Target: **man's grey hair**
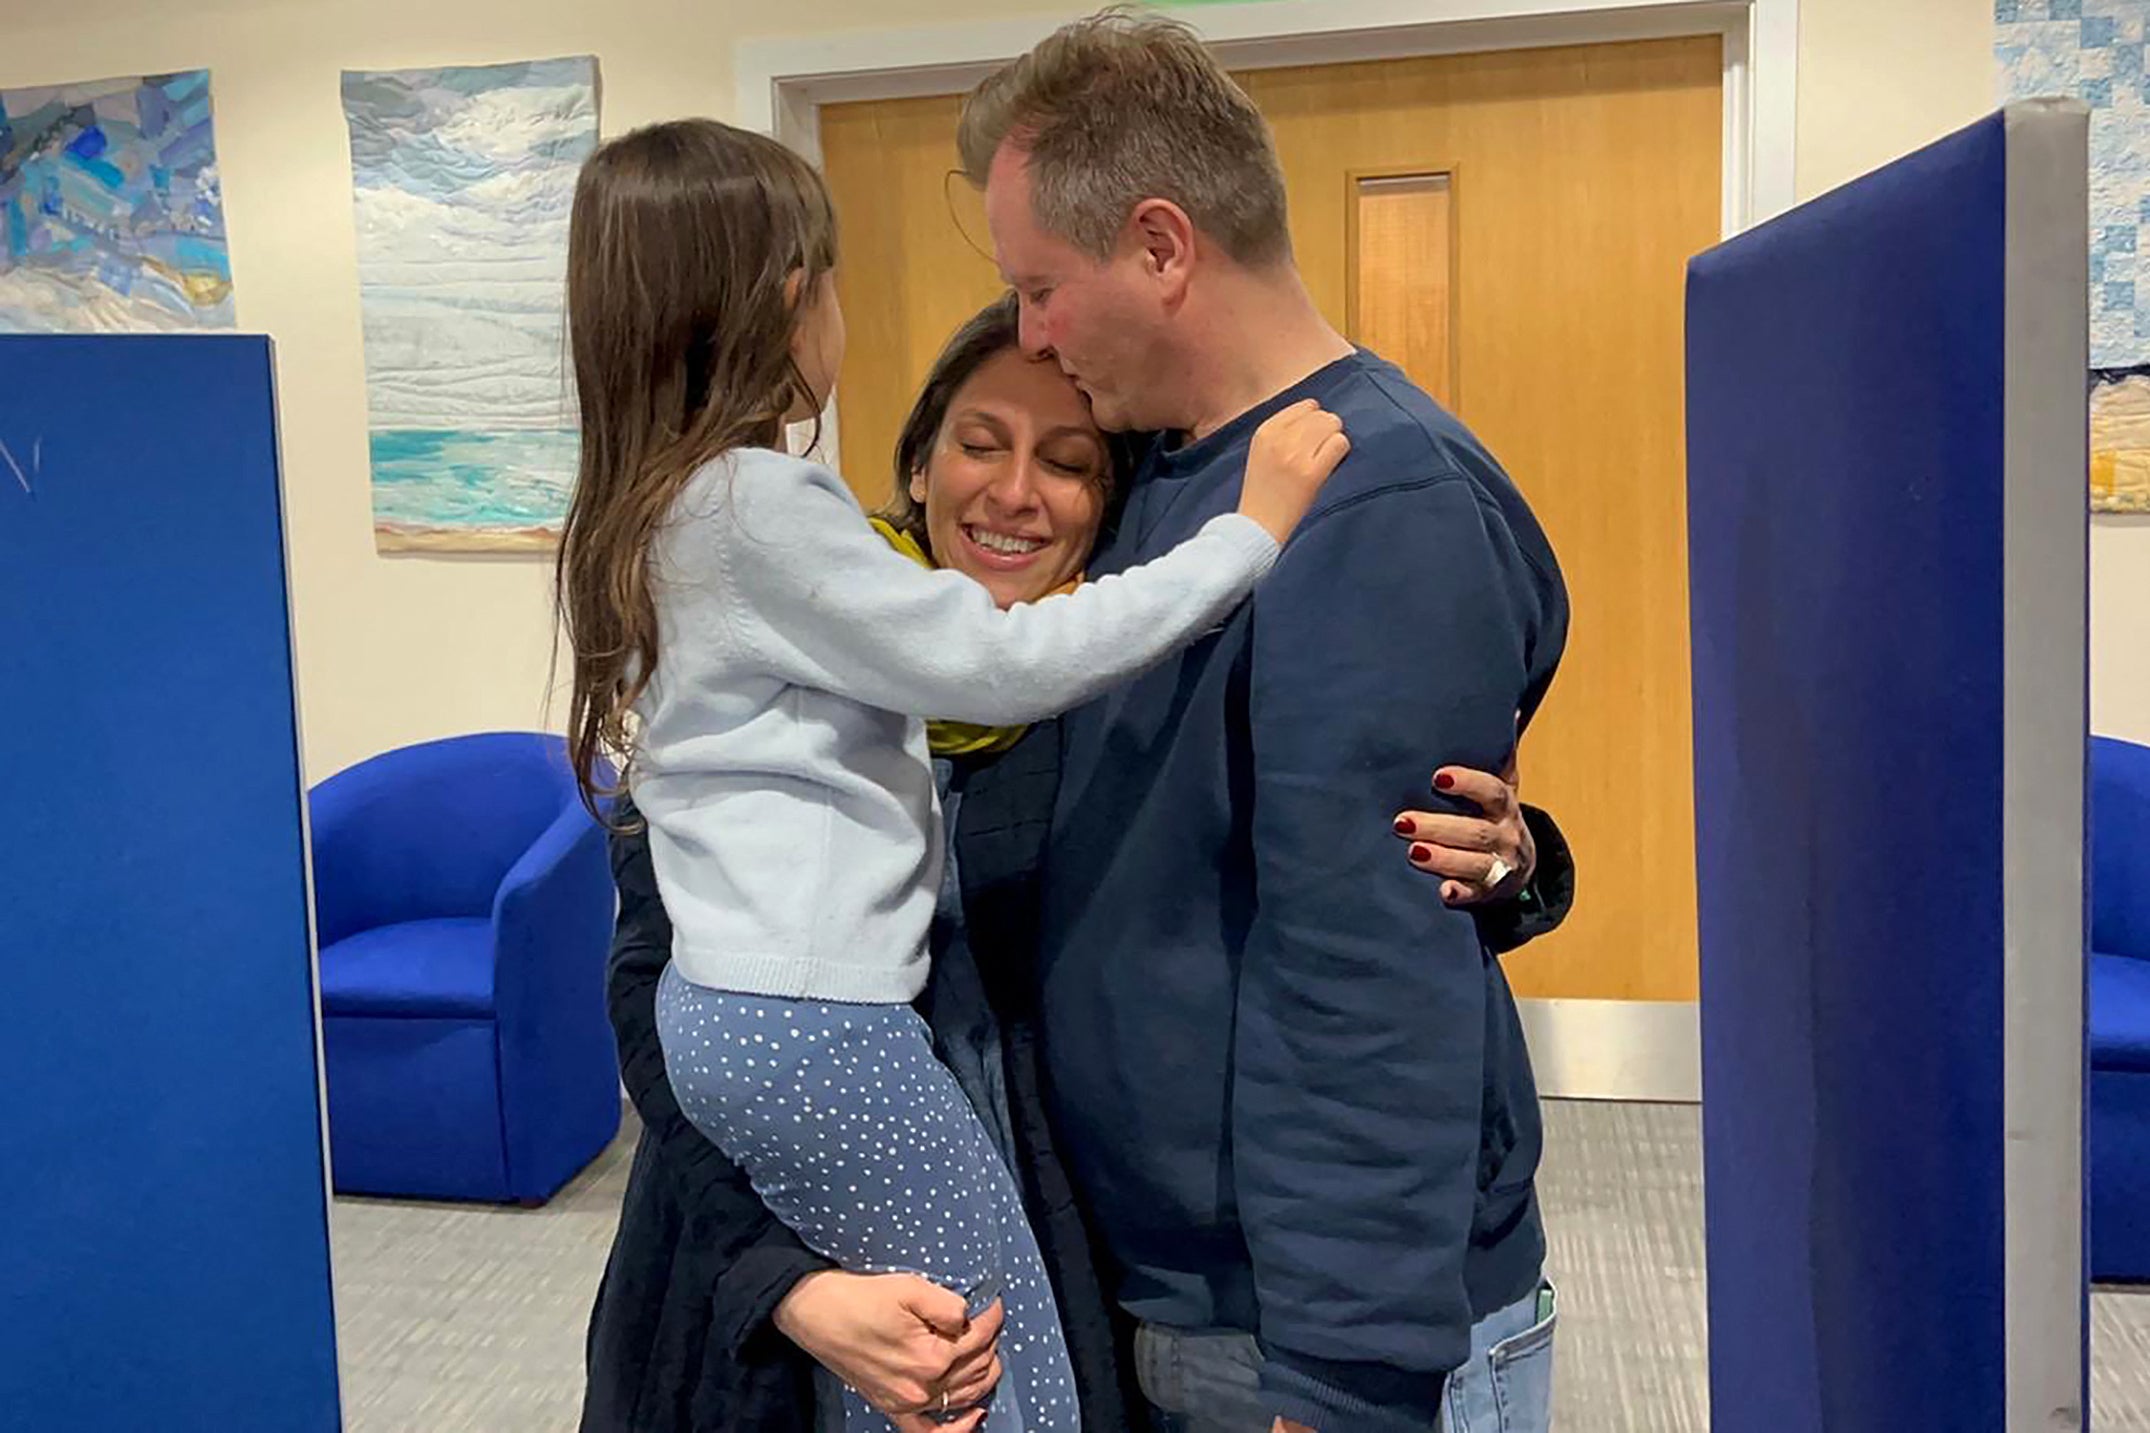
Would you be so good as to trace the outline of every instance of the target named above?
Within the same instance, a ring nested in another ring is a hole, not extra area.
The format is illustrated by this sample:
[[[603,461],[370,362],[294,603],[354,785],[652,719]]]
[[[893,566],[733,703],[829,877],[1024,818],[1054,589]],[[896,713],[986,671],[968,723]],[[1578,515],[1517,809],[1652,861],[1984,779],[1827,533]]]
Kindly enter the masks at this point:
[[[1284,183],[1269,127],[1259,111],[1186,24],[1120,5],[1067,25],[983,81],[965,100],[957,135],[965,175],[981,189],[1003,143],[1011,143],[1027,158],[1035,219],[1043,226],[1099,260],[1109,255],[1132,210],[1145,199],[1166,199],[1184,210],[1197,229],[1239,263],[1271,266],[1291,257]]]

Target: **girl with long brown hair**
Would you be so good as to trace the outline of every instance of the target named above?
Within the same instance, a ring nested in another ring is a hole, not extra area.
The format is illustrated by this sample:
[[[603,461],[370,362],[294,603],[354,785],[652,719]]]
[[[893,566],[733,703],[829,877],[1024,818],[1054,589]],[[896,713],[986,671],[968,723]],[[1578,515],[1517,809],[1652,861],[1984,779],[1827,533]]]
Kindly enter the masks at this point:
[[[600,756],[619,758],[644,819],[675,946],[659,995],[659,1030],[678,1104],[750,1177],[771,1208],[808,1243],[849,1269],[915,1272],[966,1295],[974,1313],[1003,1300],[1007,1374],[992,1406],[996,1429],[1072,1430],[1077,1416],[1050,1292],[1009,1176],[909,1003],[923,984],[941,848],[923,715],[989,726],[1031,722],[1091,698],[1207,632],[1253,588],[1348,446],[1335,419],[1309,403],[1278,414],[1254,441],[1241,505],[1153,564],[1006,611],[964,575],[920,566],[877,536],[838,476],[780,448],[784,427],[821,411],[841,362],[845,333],[834,289],[835,219],[818,174],[774,141],[706,120],[642,129],[601,147],[580,177],[570,230],[569,315],[583,432],[581,469],[560,558],[560,605],[574,657],[570,747],[594,805]],[[849,1428],[888,1427],[856,1397],[846,1401]]]

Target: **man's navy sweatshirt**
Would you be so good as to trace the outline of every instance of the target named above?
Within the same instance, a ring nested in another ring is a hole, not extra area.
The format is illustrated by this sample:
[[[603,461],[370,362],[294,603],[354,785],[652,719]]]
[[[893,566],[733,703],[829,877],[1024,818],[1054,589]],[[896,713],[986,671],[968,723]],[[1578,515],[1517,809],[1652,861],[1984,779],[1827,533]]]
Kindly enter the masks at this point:
[[[1443,908],[1434,881],[1410,868],[1390,823],[1399,810],[1431,808],[1429,777],[1440,763],[1499,770],[1551,681],[1568,629],[1565,590],[1550,544],[1516,488],[1473,436],[1390,364],[1360,350],[1195,442],[1159,442],[1143,462],[1117,530],[1091,568],[1099,576],[1156,557],[1238,502],[1250,436],[1273,411],[1310,396],[1341,417],[1352,448],[1258,593],[1215,634],[1063,723],[1063,774],[1043,876],[1039,991],[1054,1114],[1118,1274],[1119,1301],[1136,1318],[1175,1327],[1256,1332],[1276,1413],[1328,1431],[1433,1428],[1446,1374],[1466,1360],[1474,1321],[1531,1293],[1545,1247],[1532,1187],[1541,1141],[1536,1095],[1511,993],[1468,914]]]

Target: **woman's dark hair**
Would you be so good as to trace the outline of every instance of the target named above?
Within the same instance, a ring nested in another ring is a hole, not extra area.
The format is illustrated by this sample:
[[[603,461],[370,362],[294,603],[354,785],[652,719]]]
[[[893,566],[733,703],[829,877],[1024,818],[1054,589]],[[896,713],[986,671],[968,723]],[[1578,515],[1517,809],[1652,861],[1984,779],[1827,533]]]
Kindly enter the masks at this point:
[[[936,358],[901,429],[894,451],[894,482],[891,497],[877,514],[930,552],[924,506],[911,495],[912,475],[926,470],[942,426],[957,393],[985,363],[1002,352],[1020,348],[1016,294],[1009,292],[994,300],[957,329]],[[1124,434],[1105,434],[1106,521],[1103,530],[1110,530],[1134,462],[1136,442]]]

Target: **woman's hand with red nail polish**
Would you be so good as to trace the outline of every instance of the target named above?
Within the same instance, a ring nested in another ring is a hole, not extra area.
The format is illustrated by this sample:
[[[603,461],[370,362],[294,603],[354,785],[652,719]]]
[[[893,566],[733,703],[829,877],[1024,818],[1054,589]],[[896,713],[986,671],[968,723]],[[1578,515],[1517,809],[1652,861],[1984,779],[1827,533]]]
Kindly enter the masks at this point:
[[[1512,783],[1492,774],[1463,767],[1444,767],[1435,774],[1431,787],[1445,798],[1475,806],[1479,816],[1413,811],[1399,814],[1392,825],[1396,835],[1414,842],[1406,854],[1415,869],[1443,878],[1441,898],[1452,906],[1467,906],[1509,897],[1528,883],[1535,868],[1536,850]]]

